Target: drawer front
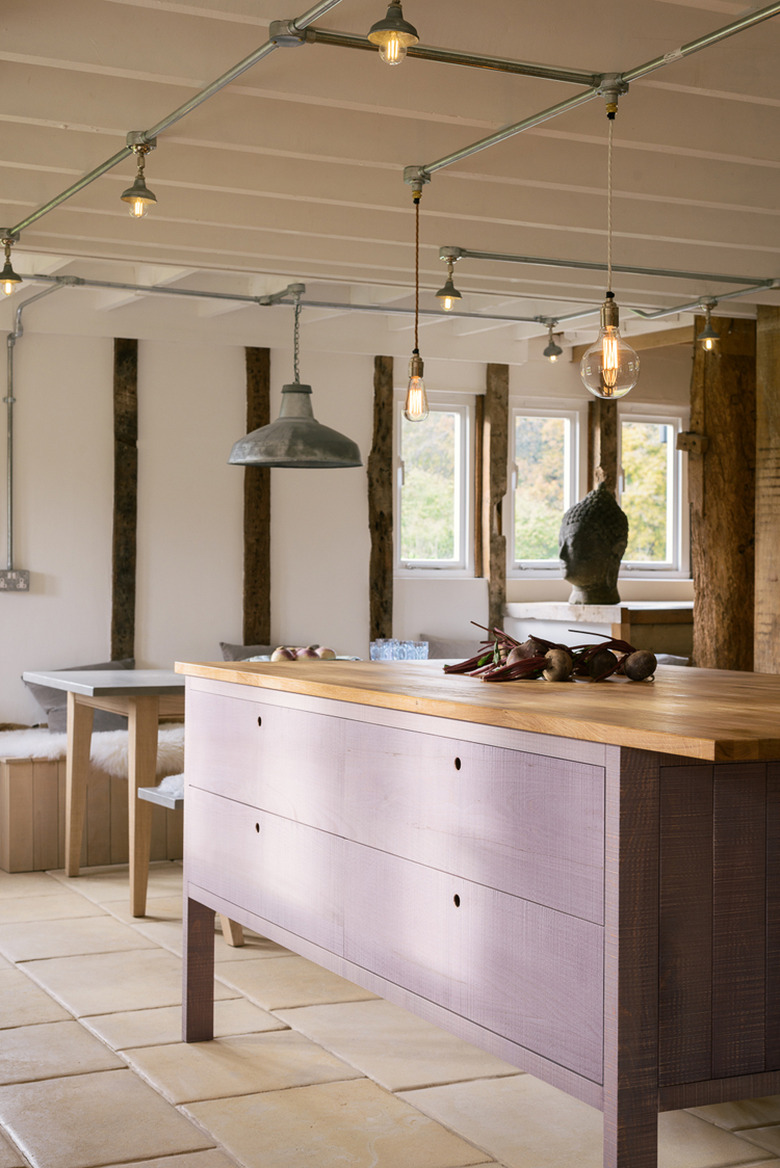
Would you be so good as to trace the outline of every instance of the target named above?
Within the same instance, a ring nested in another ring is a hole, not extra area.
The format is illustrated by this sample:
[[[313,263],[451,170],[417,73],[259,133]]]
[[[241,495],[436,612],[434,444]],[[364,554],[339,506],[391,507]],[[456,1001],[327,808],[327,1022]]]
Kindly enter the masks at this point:
[[[344,760],[344,835],[361,842],[599,924],[603,923],[604,773],[602,767],[396,729],[352,722],[347,738]]]
[[[186,730],[187,783],[324,830],[337,830],[342,791],[342,770],[344,721],[331,717],[304,713],[256,701],[190,690],[187,697]]]
[[[602,1082],[603,993],[603,928],[547,908],[369,848],[347,843],[345,853],[344,956],[349,960],[598,1083]]]
[[[333,952],[341,954],[343,929],[340,901],[343,878],[343,842],[337,837],[198,789],[187,790],[185,829],[188,880],[211,892]]]

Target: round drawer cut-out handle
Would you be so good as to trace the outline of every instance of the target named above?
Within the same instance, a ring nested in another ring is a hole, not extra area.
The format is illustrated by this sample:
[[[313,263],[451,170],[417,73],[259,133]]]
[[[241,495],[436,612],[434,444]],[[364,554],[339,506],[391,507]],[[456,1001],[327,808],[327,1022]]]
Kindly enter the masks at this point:
[[[460,757],[455,757],[454,762],[454,766],[457,771],[460,771],[462,766],[462,761]]]
[[[456,893],[453,897],[453,903],[456,908],[460,907],[461,901],[460,895]]]
[[[260,826],[259,822],[255,822],[255,829],[256,833],[260,833]]]
[[[257,719],[257,723],[258,727],[262,727],[262,716],[258,716]]]

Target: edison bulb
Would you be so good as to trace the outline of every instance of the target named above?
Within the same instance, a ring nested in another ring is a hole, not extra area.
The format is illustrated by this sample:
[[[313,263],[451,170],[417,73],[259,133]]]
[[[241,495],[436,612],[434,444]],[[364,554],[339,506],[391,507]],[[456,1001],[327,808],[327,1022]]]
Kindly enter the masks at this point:
[[[17,281],[9,281],[7,280],[2,282],[2,290],[4,295],[9,296],[12,294],[17,286]]]
[[[399,34],[395,33],[389,36],[385,43],[379,45],[379,54],[381,59],[388,65],[396,65],[401,63],[406,56],[407,46]]]
[[[417,422],[425,420],[428,416],[429,412],[428,402],[423,379],[423,362],[416,349],[410,359],[409,370],[409,379],[404,411],[405,418],[411,422]]]
[[[131,217],[138,219],[145,217],[149,208],[149,204],[141,198],[136,198],[129,205],[129,213]]]
[[[617,328],[608,326],[601,330],[598,340],[582,357],[580,369],[582,379],[587,389],[596,396],[605,399],[618,399],[626,395],[637,382],[639,374],[639,358],[635,351],[623,340]]]

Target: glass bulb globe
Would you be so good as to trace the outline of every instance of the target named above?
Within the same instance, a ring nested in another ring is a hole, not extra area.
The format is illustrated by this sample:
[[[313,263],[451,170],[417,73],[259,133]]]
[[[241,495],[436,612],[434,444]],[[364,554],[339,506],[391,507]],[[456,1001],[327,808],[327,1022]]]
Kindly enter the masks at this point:
[[[551,353],[548,358],[551,364],[552,363],[556,363],[558,359],[558,357],[556,353]]]
[[[639,357],[620,335],[619,330],[611,325],[601,329],[596,343],[587,350],[582,359],[580,367],[581,377],[587,389],[597,397],[605,399],[617,399],[626,395],[637,382],[639,374]]]
[[[129,213],[131,217],[138,219],[145,217],[148,211],[150,204],[140,198],[136,198],[129,205]]]
[[[379,46],[379,54],[381,59],[388,65],[399,65],[406,57],[408,41],[405,41],[402,34],[392,33],[388,35],[387,40]]]
[[[2,290],[4,295],[9,296],[13,293],[17,286],[17,282],[13,281],[3,281],[2,286]]]
[[[452,296],[446,295],[448,296],[440,297],[440,302],[443,310],[448,312],[452,310],[455,300]]]
[[[707,337],[704,342],[704,347],[707,351],[711,351],[714,347],[714,343],[713,338]]]

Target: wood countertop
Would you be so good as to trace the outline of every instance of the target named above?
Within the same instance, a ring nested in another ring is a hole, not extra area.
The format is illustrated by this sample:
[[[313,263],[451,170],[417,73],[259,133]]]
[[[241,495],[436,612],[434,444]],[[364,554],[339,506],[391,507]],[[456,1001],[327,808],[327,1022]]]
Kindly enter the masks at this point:
[[[242,662],[176,663],[176,672],[195,677],[538,733],[715,761],[780,759],[780,676],[659,665],[654,681],[637,683],[618,677],[595,683],[586,680],[552,684],[541,680],[489,683],[463,675],[444,674],[441,661],[409,662],[297,661],[276,663]]]

